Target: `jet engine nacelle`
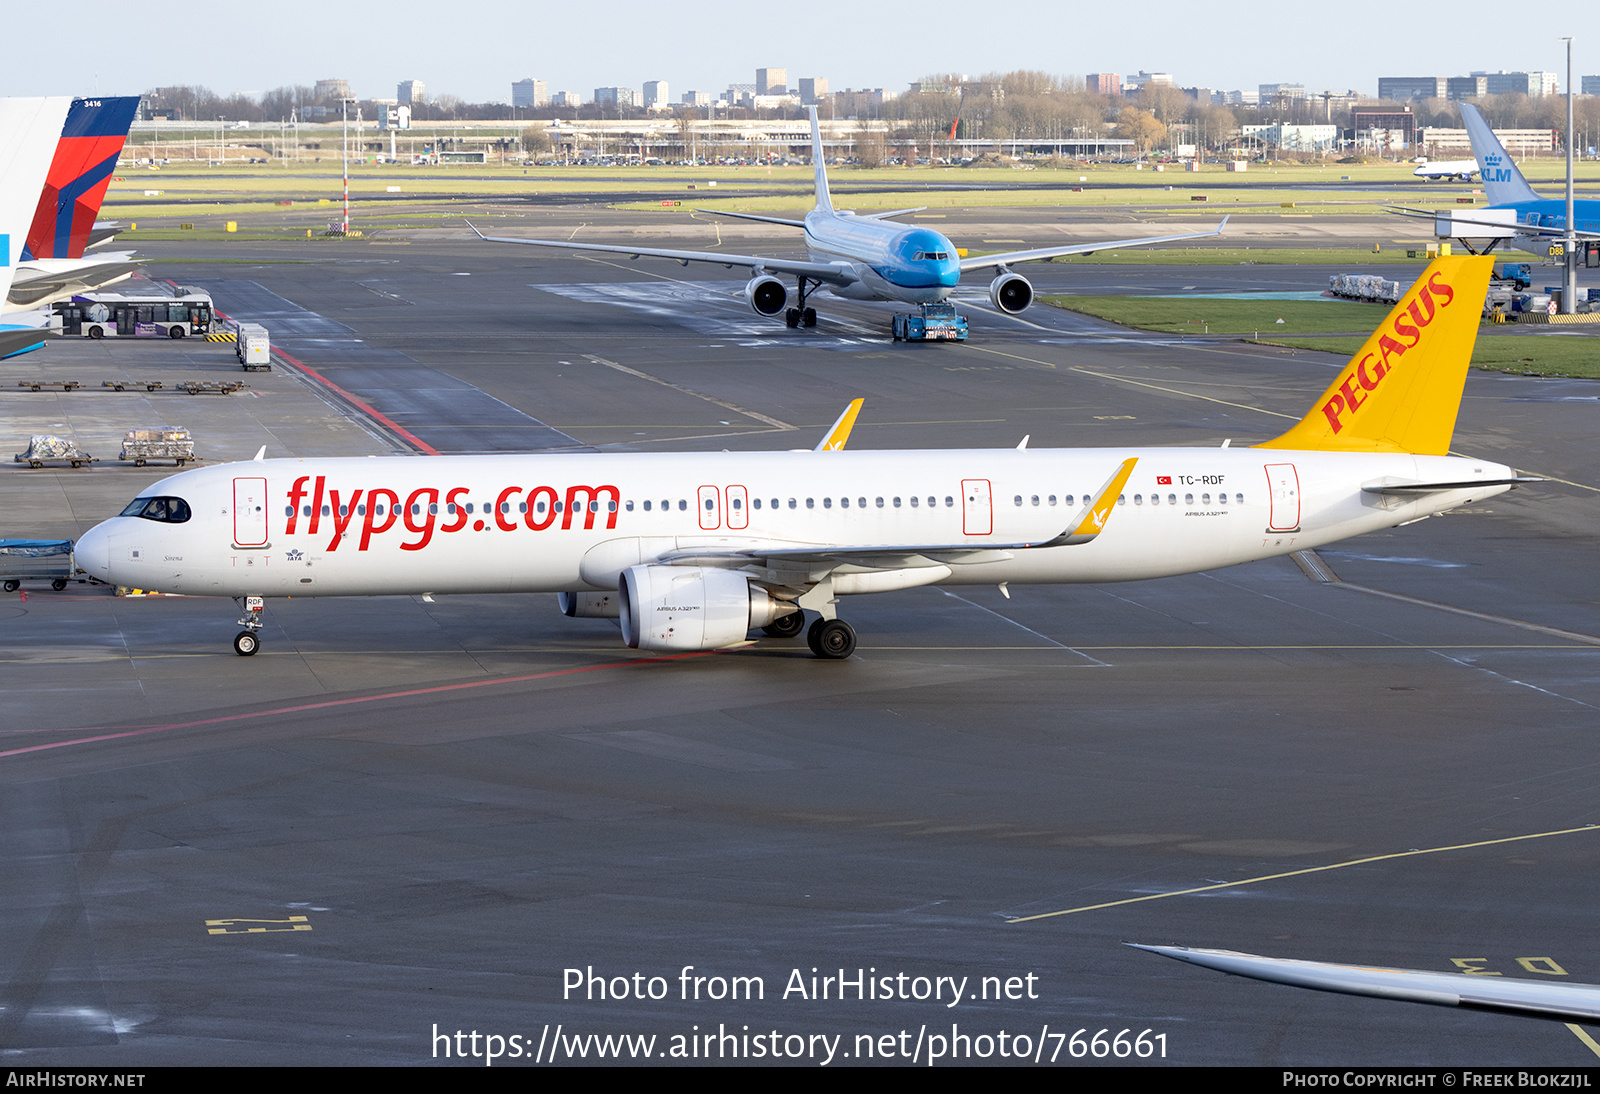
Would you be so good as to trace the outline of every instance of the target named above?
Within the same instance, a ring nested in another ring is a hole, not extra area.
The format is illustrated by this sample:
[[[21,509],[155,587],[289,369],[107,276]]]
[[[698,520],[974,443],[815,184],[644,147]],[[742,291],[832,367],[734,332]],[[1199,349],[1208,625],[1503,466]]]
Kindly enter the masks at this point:
[[[781,281],[769,275],[759,275],[747,283],[745,290],[747,301],[754,311],[765,316],[776,315],[784,309],[787,301],[787,292]]]
[[[607,593],[583,591],[564,591],[557,594],[559,607],[564,616],[580,618],[619,618],[619,596],[615,593]]]
[[[751,585],[742,573],[707,568],[642,565],[623,570],[619,583],[621,629],[627,645],[636,649],[687,651],[718,649],[743,640],[750,629],[765,626],[797,609],[794,604],[776,599],[767,590]]]
[[[1017,314],[1029,307],[1033,299],[1034,293],[1030,282],[1019,274],[1007,272],[994,279],[989,288],[989,295],[992,303],[999,310],[1008,314]]]

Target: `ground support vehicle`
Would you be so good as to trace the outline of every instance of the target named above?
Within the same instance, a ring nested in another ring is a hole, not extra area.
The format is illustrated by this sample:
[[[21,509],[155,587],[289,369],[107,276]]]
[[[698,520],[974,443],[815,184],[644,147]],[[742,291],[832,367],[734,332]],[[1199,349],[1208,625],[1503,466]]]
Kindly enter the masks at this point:
[[[919,314],[898,314],[893,317],[892,329],[895,341],[945,340],[952,341],[965,341],[968,336],[968,325],[966,320],[957,313],[953,305],[947,303],[921,304]]]
[[[14,455],[14,462],[25,462],[32,468],[41,468],[45,462],[58,461],[68,462],[75,468],[98,461],[89,454],[78,449],[74,442],[66,438],[50,435],[32,435],[27,451]]]
[[[0,539],[0,579],[6,592],[14,592],[19,589],[23,580],[49,580],[56,591],[64,589],[70,580],[78,579],[73,554],[73,541],[10,539]]]
[[[245,371],[270,371],[270,340],[268,331],[263,325],[251,323],[238,323],[235,342],[237,358]]]
[[[136,466],[144,466],[150,459],[174,459],[176,466],[181,467],[187,462],[195,460],[193,440],[188,430],[181,429],[131,430],[126,432],[119,459],[125,461],[132,460]]]

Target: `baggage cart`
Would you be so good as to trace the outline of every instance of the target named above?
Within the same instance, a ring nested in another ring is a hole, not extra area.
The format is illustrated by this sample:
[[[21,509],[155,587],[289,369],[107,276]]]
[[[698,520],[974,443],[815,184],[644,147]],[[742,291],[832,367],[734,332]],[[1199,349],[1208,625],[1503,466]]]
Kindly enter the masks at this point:
[[[136,466],[143,466],[151,459],[174,459],[176,466],[181,467],[187,462],[195,460],[193,440],[188,430],[180,428],[170,429],[130,430],[126,432],[119,459],[125,461],[132,460]]]
[[[76,579],[76,569],[73,557],[73,540],[60,540],[0,539],[0,579],[6,592],[14,592],[19,589],[23,580],[49,580],[56,591],[64,589],[69,581]]]
[[[47,462],[61,461],[70,463],[74,468],[98,461],[89,454],[78,449],[74,442],[69,439],[51,435],[32,435],[27,451],[14,455],[14,462],[25,462],[32,468],[40,468]]]

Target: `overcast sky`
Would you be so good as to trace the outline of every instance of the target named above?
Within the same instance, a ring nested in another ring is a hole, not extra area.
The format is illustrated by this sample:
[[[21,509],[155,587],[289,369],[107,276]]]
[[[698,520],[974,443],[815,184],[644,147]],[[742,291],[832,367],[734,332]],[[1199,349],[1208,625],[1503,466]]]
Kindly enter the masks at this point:
[[[720,91],[732,82],[753,82],[756,67],[785,67],[791,88],[803,76],[826,77],[832,89],[879,86],[900,91],[920,75],[1035,69],[1059,75],[1169,71],[1179,85],[1252,89],[1264,82],[1303,83],[1309,92],[1354,90],[1374,95],[1379,75],[1454,75],[1476,70],[1547,70],[1565,74],[1563,35],[1574,35],[1574,74],[1600,74],[1600,6],[1586,0],[1527,9],[1481,0],[1389,7],[1294,2],[1154,0],[1108,5],[1042,0],[874,3],[814,0],[808,3],[672,3],[668,0],[478,0],[456,5],[406,0],[290,6],[217,0],[184,11],[90,0],[62,18],[39,24],[32,48],[16,40],[0,73],[0,95],[136,94],[159,85],[200,84],[224,95],[345,77],[360,97],[392,97],[399,79],[421,79],[430,98],[448,93],[469,101],[509,100],[511,81],[530,76],[589,98],[595,87],[667,80],[674,101],[686,90]],[[20,37],[24,22],[13,19],[10,35]]]

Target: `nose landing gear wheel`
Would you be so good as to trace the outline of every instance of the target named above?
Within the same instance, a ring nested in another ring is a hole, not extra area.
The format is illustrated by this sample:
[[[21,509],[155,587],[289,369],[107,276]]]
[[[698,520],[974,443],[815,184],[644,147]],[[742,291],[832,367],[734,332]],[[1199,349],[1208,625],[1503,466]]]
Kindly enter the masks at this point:
[[[857,641],[853,628],[843,620],[818,619],[811,626],[807,633],[808,646],[817,657],[825,659],[845,659],[851,656],[856,647]]]
[[[780,618],[762,628],[762,632],[772,637],[783,638],[792,638],[798,636],[805,627],[805,612],[798,611]]]
[[[252,656],[259,650],[259,639],[252,631],[241,631],[233,641],[233,646],[237,654],[241,656]]]
[[[816,327],[817,318],[816,309],[809,307],[805,307],[801,312],[801,323],[803,327],[812,328]]]
[[[800,326],[801,318],[801,313],[799,309],[795,308],[790,308],[786,311],[785,318],[787,327],[792,329]]]

